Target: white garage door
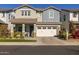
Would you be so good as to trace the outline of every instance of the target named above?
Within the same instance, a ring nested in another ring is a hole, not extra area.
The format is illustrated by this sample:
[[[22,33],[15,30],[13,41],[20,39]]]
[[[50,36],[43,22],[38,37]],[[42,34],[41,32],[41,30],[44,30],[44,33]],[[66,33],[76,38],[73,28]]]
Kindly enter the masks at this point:
[[[55,36],[57,31],[56,27],[38,27],[37,30],[37,37],[50,37]]]

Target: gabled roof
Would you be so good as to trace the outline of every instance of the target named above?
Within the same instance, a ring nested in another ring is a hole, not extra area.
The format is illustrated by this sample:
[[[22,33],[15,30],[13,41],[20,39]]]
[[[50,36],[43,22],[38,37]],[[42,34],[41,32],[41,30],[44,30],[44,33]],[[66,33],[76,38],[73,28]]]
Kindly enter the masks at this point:
[[[14,10],[16,10],[23,7],[28,7],[37,11],[44,11],[50,9],[54,9],[58,11],[62,11],[61,10],[55,7],[51,6],[47,8],[36,8],[29,6],[31,5],[25,5],[25,4],[21,6],[13,9]]]
[[[74,12],[79,12],[79,8],[74,9],[76,8],[72,9],[62,9],[63,11]]]
[[[49,7],[44,9],[43,11],[50,9],[54,9],[58,11],[62,11],[61,10],[53,6],[49,6]]]
[[[23,7],[27,7],[35,10],[37,10],[29,5],[24,4],[18,7],[13,9],[14,10],[16,10]]]
[[[43,11],[45,9],[43,8],[35,8],[37,12],[38,11]]]
[[[0,12],[5,12],[12,11],[12,9],[10,9],[0,8]]]
[[[16,8],[10,9],[0,8],[0,12],[5,12],[14,11],[23,7],[27,7],[32,9],[36,11],[41,11],[41,12],[45,11],[49,9],[54,9],[58,11],[62,11],[61,10],[55,7],[51,6],[47,8],[36,8],[32,7],[29,5],[24,4]]]

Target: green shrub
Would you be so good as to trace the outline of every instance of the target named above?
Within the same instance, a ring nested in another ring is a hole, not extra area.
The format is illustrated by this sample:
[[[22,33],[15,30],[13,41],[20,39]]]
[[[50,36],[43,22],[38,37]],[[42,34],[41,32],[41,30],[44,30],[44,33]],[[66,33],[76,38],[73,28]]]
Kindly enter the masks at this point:
[[[22,37],[22,32],[14,32],[14,37],[17,38],[22,38],[23,36]]]
[[[33,30],[32,35],[32,37],[36,37],[36,32],[35,34]]]
[[[66,39],[66,31],[64,27],[65,26],[61,26],[61,30],[59,32],[59,38],[64,39]]]

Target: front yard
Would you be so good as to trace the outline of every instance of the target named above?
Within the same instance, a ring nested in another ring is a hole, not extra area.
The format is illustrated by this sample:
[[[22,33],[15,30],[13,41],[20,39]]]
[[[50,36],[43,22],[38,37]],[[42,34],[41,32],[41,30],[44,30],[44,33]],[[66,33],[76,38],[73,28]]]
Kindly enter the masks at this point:
[[[34,38],[25,38],[27,39],[21,38],[0,38],[0,42],[36,42],[36,39]]]

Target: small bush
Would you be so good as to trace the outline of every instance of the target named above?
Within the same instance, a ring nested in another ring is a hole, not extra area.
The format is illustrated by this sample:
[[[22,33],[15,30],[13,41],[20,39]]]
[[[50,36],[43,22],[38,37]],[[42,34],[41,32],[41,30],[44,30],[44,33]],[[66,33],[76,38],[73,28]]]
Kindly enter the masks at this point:
[[[32,37],[36,37],[36,32],[35,34],[33,30],[32,35]]]
[[[59,32],[59,38],[64,39],[66,39],[66,31],[64,27],[65,26],[62,26],[60,31]]]
[[[14,37],[17,38],[22,38],[23,36],[22,37],[22,32],[14,32]]]

